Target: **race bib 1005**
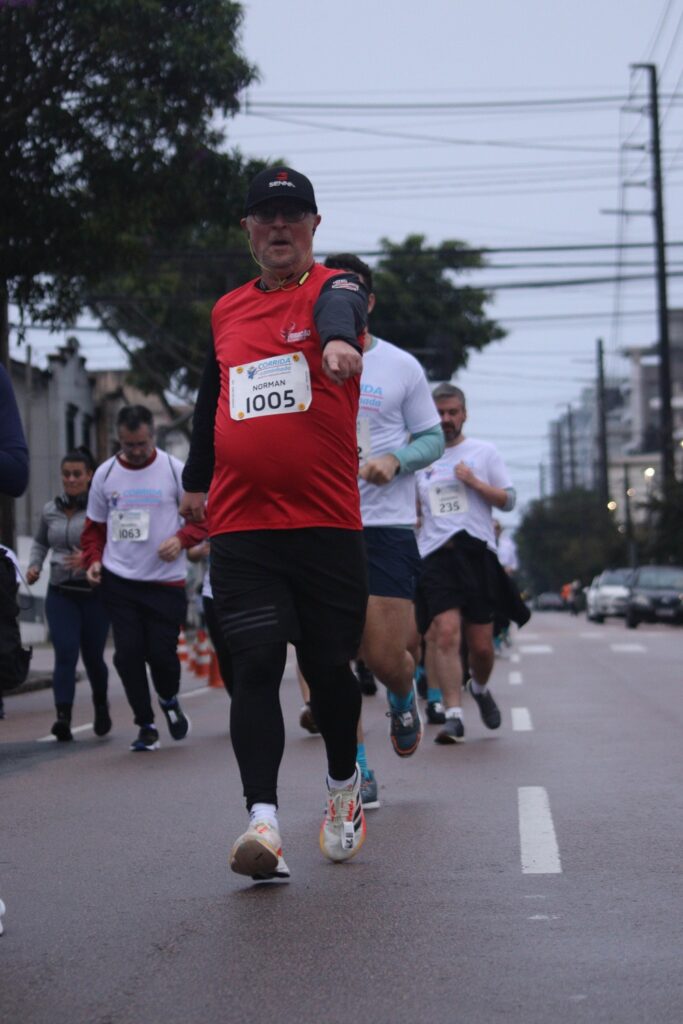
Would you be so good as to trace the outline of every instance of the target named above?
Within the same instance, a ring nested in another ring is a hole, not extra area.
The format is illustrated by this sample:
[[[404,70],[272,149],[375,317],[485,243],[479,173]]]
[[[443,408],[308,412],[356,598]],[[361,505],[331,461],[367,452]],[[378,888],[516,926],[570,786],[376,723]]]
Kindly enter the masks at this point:
[[[437,483],[432,484],[429,490],[430,509],[434,516],[440,516],[464,513],[468,507],[467,497],[464,485],[458,481]]]
[[[309,408],[312,398],[309,367],[303,353],[292,353],[287,355],[277,356],[230,368],[230,414],[232,419],[243,420],[263,416],[302,412]]]

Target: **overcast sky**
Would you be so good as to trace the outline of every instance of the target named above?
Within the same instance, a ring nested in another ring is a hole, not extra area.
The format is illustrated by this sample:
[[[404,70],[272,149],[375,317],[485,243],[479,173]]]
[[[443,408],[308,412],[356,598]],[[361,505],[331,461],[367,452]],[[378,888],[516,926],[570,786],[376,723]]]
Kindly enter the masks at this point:
[[[245,111],[228,124],[228,144],[255,158],[283,158],[313,179],[323,220],[315,239],[321,253],[340,249],[371,253],[383,236],[399,242],[409,233],[423,233],[433,245],[449,237],[492,248],[652,242],[652,217],[610,215],[603,210],[651,210],[649,138],[646,76],[629,65],[649,61],[659,65],[667,240],[683,240],[683,0],[440,0],[324,3],[319,0],[256,0],[244,4],[243,51],[259,67],[260,81],[245,98]],[[539,463],[547,460],[547,426],[595,375],[595,338],[606,339],[608,372],[619,370],[619,347],[652,342],[657,336],[654,280],[554,288],[496,289],[489,311],[510,332],[505,340],[472,357],[469,368],[457,378],[469,397],[469,434],[494,440],[508,462],[524,503],[539,494]],[[489,268],[466,280],[496,286],[615,275],[621,270],[615,249],[492,254]],[[116,350],[83,334],[82,341],[91,367],[118,364]],[[623,275],[652,274],[652,252],[622,251]],[[670,306],[683,306],[683,278],[670,277]],[[669,250],[671,274],[678,273],[683,262],[683,247]]]

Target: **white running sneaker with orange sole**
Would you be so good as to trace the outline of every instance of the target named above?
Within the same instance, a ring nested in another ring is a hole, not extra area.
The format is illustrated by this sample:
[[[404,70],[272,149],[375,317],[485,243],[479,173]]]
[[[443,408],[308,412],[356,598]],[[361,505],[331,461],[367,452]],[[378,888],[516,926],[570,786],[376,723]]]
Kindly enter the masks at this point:
[[[357,766],[355,780],[347,786],[340,789],[331,789],[328,784],[326,811],[321,827],[319,840],[322,853],[334,862],[341,862],[352,858],[360,849],[366,837],[366,823],[361,800],[361,773]]]
[[[289,880],[290,873],[282,855],[282,845],[279,831],[268,822],[258,820],[251,823],[246,832],[237,839],[232,848],[230,858],[231,871],[248,876],[257,881],[272,880]]]

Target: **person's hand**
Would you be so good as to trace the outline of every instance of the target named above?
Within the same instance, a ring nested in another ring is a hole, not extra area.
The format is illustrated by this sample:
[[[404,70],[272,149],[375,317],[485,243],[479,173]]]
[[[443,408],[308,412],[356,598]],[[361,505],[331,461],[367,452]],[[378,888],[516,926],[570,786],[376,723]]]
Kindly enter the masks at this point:
[[[63,562],[64,566],[70,569],[75,569],[77,570],[82,568],[82,552],[80,548],[75,548],[72,553],[65,555]]]
[[[341,385],[352,376],[361,374],[363,365],[362,356],[350,345],[346,342],[341,340],[331,340],[324,348],[322,358],[322,367],[326,376],[334,382]]]
[[[168,538],[161,543],[157,551],[160,558],[164,561],[171,562],[177,559],[181,552],[182,548],[180,539],[175,535]]]
[[[470,486],[475,486],[477,479],[472,470],[465,462],[461,461],[455,466],[455,475],[457,479]]]
[[[28,584],[33,584],[39,579],[41,572],[40,568],[37,566],[31,566],[27,569],[26,578]]]
[[[86,573],[86,577],[89,583],[93,586],[97,586],[101,583],[102,575],[102,561],[96,561],[91,564]]]
[[[183,492],[179,508],[179,514],[191,523],[203,522],[205,518],[205,510],[206,494],[203,492]]]
[[[207,540],[199,544],[192,546],[186,551],[188,559],[192,562],[198,562],[203,558],[207,558],[210,553],[210,542]]]
[[[381,486],[388,483],[393,480],[400,466],[400,462],[396,456],[390,453],[368,459],[360,468],[358,474],[359,477],[369,483]]]

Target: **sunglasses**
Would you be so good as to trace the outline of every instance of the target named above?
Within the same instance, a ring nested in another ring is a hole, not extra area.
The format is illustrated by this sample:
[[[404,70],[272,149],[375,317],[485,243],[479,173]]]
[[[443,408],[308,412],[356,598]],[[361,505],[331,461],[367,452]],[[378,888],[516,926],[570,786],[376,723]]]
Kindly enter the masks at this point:
[[[298,223],[303,221],[307,214],[313,212],[307,207],[288,202],[281,204],[262,203],[249,212],[257,224],[266,225],[272,224],[279,215],[287,223]]]

